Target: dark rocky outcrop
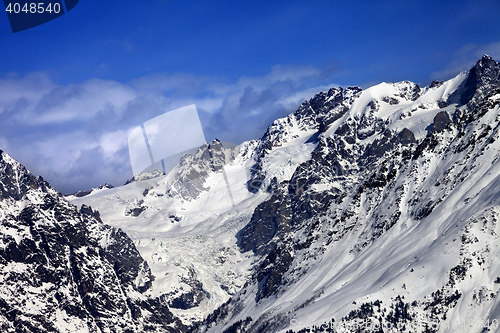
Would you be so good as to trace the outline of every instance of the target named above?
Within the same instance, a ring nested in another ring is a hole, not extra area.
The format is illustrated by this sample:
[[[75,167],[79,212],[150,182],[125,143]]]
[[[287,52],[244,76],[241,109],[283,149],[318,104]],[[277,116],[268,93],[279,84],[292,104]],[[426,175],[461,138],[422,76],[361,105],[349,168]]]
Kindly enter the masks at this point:
[[[445,111],[440,111],[442,112],[437,113],[433,121],[432,131],[436,132],[446,128],[451,121],[449,114]]]
[[[278,233],[283,234],[290,230],[290,222],[292,214],[290,204],[290,198],[282,193],[276,193],[271,199],[262,203],[255,209],[250,222],[238,235],[240,248],[245,252],[251,250],[257,254],[265,252],[266,246]]]
[[[406,145],[411,144],[416,142],[416,140],[413,132],[406,128],[404,128],[398,135],[398,139],[401,144]]]
[[[491,57],[485,54],[481,59],[477,61],[474,67],[470,70],[467,78],[459,89],[455,93],[450,96],[449,100],[454,101],[458,99],[459,103],[463,105],[470,103],[475,104],[475,102],[485,96],[486,91],[500,87],[500,65]]]

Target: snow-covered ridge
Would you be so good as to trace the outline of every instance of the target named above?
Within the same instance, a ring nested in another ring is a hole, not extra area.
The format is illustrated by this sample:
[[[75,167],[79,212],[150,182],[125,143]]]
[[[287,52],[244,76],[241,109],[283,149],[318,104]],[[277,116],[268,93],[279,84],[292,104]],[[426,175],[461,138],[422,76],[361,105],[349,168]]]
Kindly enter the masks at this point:
[[[78,191],[73,194],[68,194],[64,196],[69,200],[76,198],[82,197],[101,190],[106,189],[112,188],[114,187],[110,184],[106,183],[107,184],[102,184],[89,190],[84,190]]]

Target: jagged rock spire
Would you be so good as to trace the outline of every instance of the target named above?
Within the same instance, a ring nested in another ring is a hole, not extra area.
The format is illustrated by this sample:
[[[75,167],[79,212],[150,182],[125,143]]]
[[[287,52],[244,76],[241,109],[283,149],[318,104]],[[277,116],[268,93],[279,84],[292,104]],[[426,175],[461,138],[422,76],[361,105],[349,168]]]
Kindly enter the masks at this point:
[[[479,96],[483,94],[483,90],[488,89],[493,89],[500,86],[500,64],[496,62],[493,58],[486,54],[470,69],[468,77],[464,84],[464,88],[460,97],[460,104],[468,104],[475,96]]]

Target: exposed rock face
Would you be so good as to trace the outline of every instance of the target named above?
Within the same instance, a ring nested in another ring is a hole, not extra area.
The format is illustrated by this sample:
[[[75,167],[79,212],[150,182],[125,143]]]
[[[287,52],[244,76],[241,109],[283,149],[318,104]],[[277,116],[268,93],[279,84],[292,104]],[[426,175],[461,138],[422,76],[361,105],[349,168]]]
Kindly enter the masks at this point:
[[[251,221],[240,233],[240,240],[239,244],[243,251],[253,250],[257,254],[265,252],[265,246],[278,234],[283,235],[290,231],[290,225],[292,214],[290,201],[290,197],[284,193],[277,193],[269,200],[259,205],[254,212]],[[278,201],[280,204],[273,204]]]
[[[398,135],[399,141],[401,144],[406,145],[417,142],[416,141],[413,131],[412,133],[408,128],[404,128]]]
[[[226,149],[218,139],[214,139],[210,144],[205,144],[199,148],[195,155],[187,154],[182,157],[176,169],[179,170],[172,181],[168,194],[172,196],[176,195],[180,196],[183,200],[190,201],[199,197],[202,192],[209,191],[210,188],[205,185],[206,180],[210,173],[215,172],[220,172],[225,164],[229,163],[231,159],[231,149]]]
[[[256,164],[252,167],[251,178],[248,183],[249,190],[255,191],[261,187],[264,176],[261,172],[263,159],[273,147],[279,147],[285,144],[294,138],[293,131],[309,132],[314,131],[316,133],[310,137],[309,141],[315,142],[321,133],[327,131],[331,124],[342,117],[348,111],[354,101],[361,93],[361,88],[357,87],[349,87],[345,89],[341,88],[332,88],[327,92],[321,92],[308,101],[304,102],[297,111],[285,118],[279,119],[273,122],[259,142],[255,150],[255,154],[257,158]]]
[[[500,87],[500,69],[494,59],[487,55],[484,55],[469,72],[468,77],[464,84],[460,99],[461,104],[466,104],[474,99],[477,100],[484,98],[487,91]]]
[[[450,122],[451,124],[451,120],[447,112],[445,111],[441,111],[435,116],[433,125],[432,130],[433,131],[439,131],[447,127]]]
[[[145,209],[148,209],[145,207],[137,207],[129,210],[125,213],[126,216],[129,215],[136,217],[140,215]]]
[[[147,264],[141,257],[131,240],[120,230],[105,225],[100,221],[99,214],[86,205],[79,210],[66,201],[40,177],[36,177],[9,156],[2,152],[0,156],[0,190],[2,194],[0,205],[0,324],[1,332],[184,332],[185,328],[179,320],[173,317],[167,306],[159,300],[147,296],[153,277]]]

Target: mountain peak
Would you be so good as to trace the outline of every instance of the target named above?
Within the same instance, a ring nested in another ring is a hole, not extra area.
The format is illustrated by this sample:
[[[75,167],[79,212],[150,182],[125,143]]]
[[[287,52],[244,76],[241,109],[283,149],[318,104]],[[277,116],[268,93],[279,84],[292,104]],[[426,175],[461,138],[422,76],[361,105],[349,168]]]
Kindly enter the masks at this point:
[[[9,198],[16,200],[21,200],[29,192],[35,190],[48,193],[49,192],[57,196],[57,192],[40,176],[35,176],[22,165],[8,154],[0,150],[0,197],[4,199]]]
[[[496,62],[493,58],[485,54],[471,69],[462,89],[460,95],[460,104],[467,104],[472,101],[475,96],[479,97],[482,96],[484,91],[493,88],[500,87],[500,64]]]
[[[474,67],[475,68],[481,69],[482,68],[489,68],[494,67],[499,64],[490,56],[486,54],[482,56],[482,58],[477,61]]]

